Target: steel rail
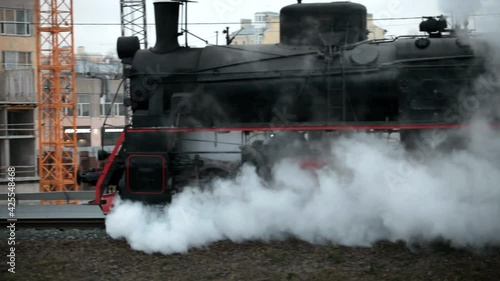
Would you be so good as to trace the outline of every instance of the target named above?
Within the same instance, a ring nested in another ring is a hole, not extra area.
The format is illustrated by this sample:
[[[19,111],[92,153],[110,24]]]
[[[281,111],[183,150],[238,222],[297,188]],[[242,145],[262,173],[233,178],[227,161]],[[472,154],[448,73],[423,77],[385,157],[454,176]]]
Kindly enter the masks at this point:
[[[32,201],[43,200],[50,201],[50,200],[81,201],[91,201],[95,196],[95,191],[65,191],[61,192],[44,192],[22,193],[15,193],[16,201],[23,201],[28,200]],[[9,197],[8,198],[8,193],[0,193],[0,201],[7,201]]]
[[[56,219],[46,218],[30,218],[28,219],[12,219],[2,220],[0,224],[1,227],[4,228],[14,225],[16,229],[90,229],[105,229],[105,218],[70,218],[64,219],[60,218]]]

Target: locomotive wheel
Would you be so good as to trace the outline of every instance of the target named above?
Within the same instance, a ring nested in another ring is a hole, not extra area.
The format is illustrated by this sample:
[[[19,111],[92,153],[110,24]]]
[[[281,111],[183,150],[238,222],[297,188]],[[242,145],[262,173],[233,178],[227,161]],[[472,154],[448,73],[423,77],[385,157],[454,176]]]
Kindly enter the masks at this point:
[[[225,179],[229,178],[229,172],[221,169],[209,169],[200,173],[199,182],[200,187],[203,191],[210,188],[213,181],[217,179]]]
[[[467,149],[468,144],[469,140],[468,137],[460,135],[457,131],[452,131],[444,142],[439,145],[438,144],[437,150],[441,151],[445,153],[449,153],[454,151],[458,151]]]
[[[400,137],[401,143],[406,150],[410,151],[414,150],[418,148],[418,142],[421,137],[422,137],[422,133],[421,130],[404,130],[400,132]]]
[[[229,172],[221,169],[210,169],[200,172],[199,178],[193,177],[179,176],[174,178],[172,181],[173,185],[173,190],[175,190],[175,193],[182,193],[185,187],[199,187],[202,191],[211,189],[213,181],[217,179],[225,179],[229,178]]]
[[[430,142],[437,146],[433,150],[437,152],[449,153],[454,151],[466,149],[468,141],[467,137],[460,135],[458,131],[441,129],[441,130],[434,132],[435,134],[425,130],[407,130],[401,131],[401,142],[405,149],[409,151],[414,151],[420,149],[429,149]],[[440,143],[436,143],[434,142],[440,141]]]

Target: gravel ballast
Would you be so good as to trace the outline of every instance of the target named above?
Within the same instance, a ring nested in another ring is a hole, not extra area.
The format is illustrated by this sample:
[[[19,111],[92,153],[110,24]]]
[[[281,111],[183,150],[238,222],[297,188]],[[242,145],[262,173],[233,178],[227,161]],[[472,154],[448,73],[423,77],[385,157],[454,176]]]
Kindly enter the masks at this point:
[[[453,249],[444,244],[436,244],[431,247],[408,247],[402,244],[381,242],[370,248],[343,247],[331,245],[313,245],[293,240],[267,243],[251,242],[238,244],[227,241],[213,244],[203,249],[193,249],[189,253],[168,255],[150,254],[132,250],[127,241],[110,239],[103,230],[33,230],[23,229],[16,232],[16,274],[8,272],[7,256],[9,246],[6,238],[0,241],[4,262],[0,263],[0,280],[263,280],[423,280],[500,280],[500,248],[492,248],[481,251],[469,251]]]

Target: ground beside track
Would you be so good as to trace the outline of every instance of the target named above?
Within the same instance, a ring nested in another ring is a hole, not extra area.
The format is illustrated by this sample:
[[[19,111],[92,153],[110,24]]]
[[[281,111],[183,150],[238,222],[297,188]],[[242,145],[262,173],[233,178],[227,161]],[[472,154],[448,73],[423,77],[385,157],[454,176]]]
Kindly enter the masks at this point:
[[[410,250],[402,244],[380,243],[372,248],[352,248],[332,246],[315,246],[296,241],[264,243],[249,243],[237,244],[229,242],[222,242],[211,245],[208,249],[194,250],[187,254],[163,255],[159,254],[151,255],[131,250],[127,242],[111,240],[97,231],[70,231],[68,239],[60,240],[66,234],[38,235],[36,239],[20,239],[16,241],[16,274],[7,273],[8,266],[3,260],[0,264],[0,280],[168,280],[346,280],[405,280],[500,280],[500,249],[491,249],[479,254],[463,251],[454,250],[442,245],[427,249]],[[1,256],[5,259],[7,247],[6,238],[0,241]]]

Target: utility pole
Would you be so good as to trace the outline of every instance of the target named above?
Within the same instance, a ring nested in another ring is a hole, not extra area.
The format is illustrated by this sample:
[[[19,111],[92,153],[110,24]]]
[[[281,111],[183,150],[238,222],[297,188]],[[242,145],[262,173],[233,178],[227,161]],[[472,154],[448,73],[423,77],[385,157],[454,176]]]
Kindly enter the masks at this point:
[[[224,31],[223,29],[223,34],[226,34],[226,45],[230,45],[232,40],[230,38],[230,34],[229,27],[225,27],[227,28]]]

